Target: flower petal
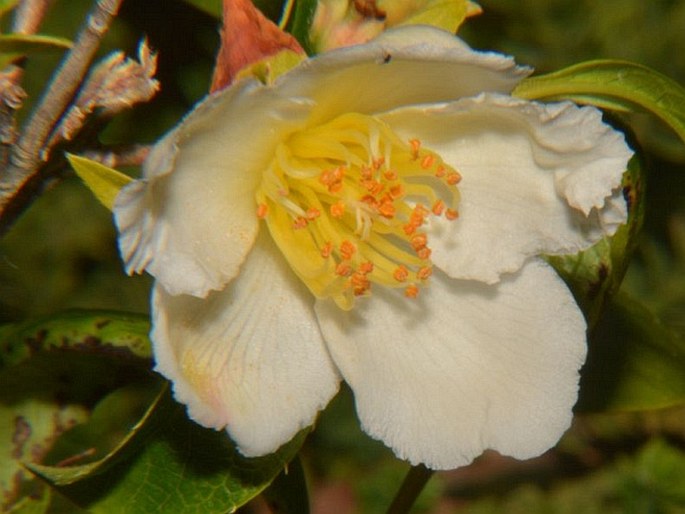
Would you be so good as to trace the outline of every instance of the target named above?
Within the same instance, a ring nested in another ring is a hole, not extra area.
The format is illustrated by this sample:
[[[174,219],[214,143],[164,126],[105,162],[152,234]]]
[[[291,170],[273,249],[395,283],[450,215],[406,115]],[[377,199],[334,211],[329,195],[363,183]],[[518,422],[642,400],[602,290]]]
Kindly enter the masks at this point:
[[[530,68],[516,66],[512,58],[496,53],[476,52],[449,32],[431,27],[414,25],[389,30],[367,44],[347,47],[327,52],[305,62],[277,82],[277,86],[283,95],[308,97],[316,103],[310,123],[317,124],[347,112],[371,114],[406,105],[449,101],[487,91],[509,93],[518,82],[532,72]]]
[[[570,103],[540,104],[495,94],[485,94],[441,106],[400,109],[382,116],[403,139],[418,138],[460,172],[463,178],[459,186],[461,194],[460,218],[453,222],[439,220],[431,224],[432,261],[453,277],[496,282],[501,274],[518,270],[528,258],[535,255],[576,253],[589,247],[603,237],[610,235],[626,220],[626,203],[620,190],[621,180],[632,153],[621,134],[602,122],[600,111],[589,107],[580,108]]]
[[[467,464],[484,450],[490,448],[517,458],[529,458],[540,454],[555,444],[569,425],[577,395],[578,371],[585,358],[585,322],[569,291],[553,270],[541,260],[534,260],[514,275],[508,276],[496,285],[450,279],[437,272],[430,285],[417,300],[411,301],[387,290],[379,292],[350,312],[341,311],[330,302],[317,302],[316,312],[333,359],[354,392],[358,413],[365,431],[389,445],[399,457],[437,469],[449,469]]]
[[[198,106],[181,124],[154,147],[144,166],[144,180],[131,182],[116,198],[114,213],[120,234],[119,245],[128,273],[148,271],[172,294],[190,294],[203,297],[211,290],[219,289],[235,276],[256,237],[258,226],[255,210],[254,190],[260,178],[258,171],[263,169],[269,161],[276,145],[288,131],[300,123],[310,108],[306,103],[282,98],[269,89],[248,81],[210,97]]]
[[[316,413],[325,406],[338,389],[339,377],[324,344],[314,315],[311,296],[287,267],[267,234],[258,239],[239,276],[223,291],[211,293],[205,300],[187,296],[171,296],[157,285],[153,296],[154,326],[152,335],[158,371],[173,381],[175,397],[188,406],[189,415],[202,425],[219,429],[225,427],[244,455],[253,456],[271,453],[305,427],[313,423]]]

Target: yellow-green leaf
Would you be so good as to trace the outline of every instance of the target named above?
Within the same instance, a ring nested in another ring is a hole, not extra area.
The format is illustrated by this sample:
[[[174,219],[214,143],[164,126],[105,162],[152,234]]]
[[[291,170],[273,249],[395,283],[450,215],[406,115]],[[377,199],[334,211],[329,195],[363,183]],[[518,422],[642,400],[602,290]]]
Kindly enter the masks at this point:
[[[430,25],[455,33],[469,14],[473,13],[473,3],[465,0],[428,0],[424,5],[408,15],[399,25],[420,24]],[[389,8],[392,4],[400,4],[395,0],[391,2],[386,2]]]
[[[238,73],[236,77],[237,79],[245,77],[253,77],[265,84],[269,85],[273,83],[277,77],[287,72],[296,66],[307,57],[288,49],[280,51],[274,55],[261,59],[242,69]]]
[[[64,38],[42,35],[6,34],[0,36],[0,53],[22,54],[29,54],[39,52],[59,50],[60,51],[71,48],[73,43],[69,40]]]
[[[111,211],[114,205],[114,201],[121,188],[133,179],[118,171],[86,158],[70,154],[67,158],[77,174],[89,188],[100,202]]]
[[[522,81],[512,93],[517,96],[528,99],[553,100],[567,99],[582,104],[589,104],[608,109],[623,110],[646,110],[658,117],[671,127],[685,143],[685,89],[676,82],[662,74],[645,66],[625,61],[607,60],[594,60],[575,65],[550,74],[530,77]]]

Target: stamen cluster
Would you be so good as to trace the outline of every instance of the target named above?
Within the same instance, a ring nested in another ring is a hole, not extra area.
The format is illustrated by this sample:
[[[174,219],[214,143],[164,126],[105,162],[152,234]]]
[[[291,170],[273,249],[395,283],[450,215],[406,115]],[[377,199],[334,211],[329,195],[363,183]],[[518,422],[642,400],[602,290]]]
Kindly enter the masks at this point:
[[[462,177],[435,153],[423,147],[417,138],[403,143],[388,126],[376,118],[359,114],[345,114],[326,124],[295,133],[279,146],[256,194],[257,216],[265,221],[276,243],[295,272],[318,298],[332,297],[341,308],[348,309],[354,305],[354,298],[369,294],[373,283],[391,287],[403,287],[406,297],[415,298],[432,273],[431,252],[427,233],[421,230],[429,216],[443,216],[450,221],[457,218],[458,184]]]

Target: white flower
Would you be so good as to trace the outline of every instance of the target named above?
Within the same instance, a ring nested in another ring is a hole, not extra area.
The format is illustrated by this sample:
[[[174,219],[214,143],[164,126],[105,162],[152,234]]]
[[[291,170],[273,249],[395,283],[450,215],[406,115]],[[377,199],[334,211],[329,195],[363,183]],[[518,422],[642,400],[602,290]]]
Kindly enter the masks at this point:
[[[172,381],[176,398],[187,405],[190,416],[205,427],[225,428],[243,453],[251,457],[273,452],[314,419],[345,380],[353,390],[363,430],[391,447],[399,457],[437,469],[461,467],[488,448],[519,458],[534,457],[554,445],[570,423],[586,348],[585,321],[568,288],[540,255],[576,253],[615,231],[627,216],[619,183],[631,154],[621,134],[602,123],[599,111],[566,103],[543,105],[507,96],[529,70],[498,54],[474,52],[448,33],[416,26],[389,31],[370,43],[329,52],[302,63],[269,86],[245,79],[203,101],[180,125],[156,145],[144,167],[144,178],[125,187],[116,199],[115,214],[128,273],[147,271],[155,277],[152,336],[158,370]]]

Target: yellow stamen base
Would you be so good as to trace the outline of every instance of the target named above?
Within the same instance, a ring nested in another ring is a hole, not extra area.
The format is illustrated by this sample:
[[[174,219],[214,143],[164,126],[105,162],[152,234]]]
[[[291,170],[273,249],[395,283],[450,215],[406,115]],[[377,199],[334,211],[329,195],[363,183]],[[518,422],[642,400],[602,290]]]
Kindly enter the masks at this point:
[[[369,295],[373,284],[402,289],[407,297],[415,298],[432,273],[428,235],[420,230],[429,216],[443,216],[447,219],[457,219],[459,194],[456,186],[462,176],[442,160],[439,155],[423,147],[418,138],[403,142],[386,124],[374,117],[353,113],[343,115],[326,124],[295,133],[279,145],[274,158],[265,172],[256,194],[256,215],[265,221],[273,238],[294,271],[317,298],[333,298],[342,309],[351,309],[357,296]]]

